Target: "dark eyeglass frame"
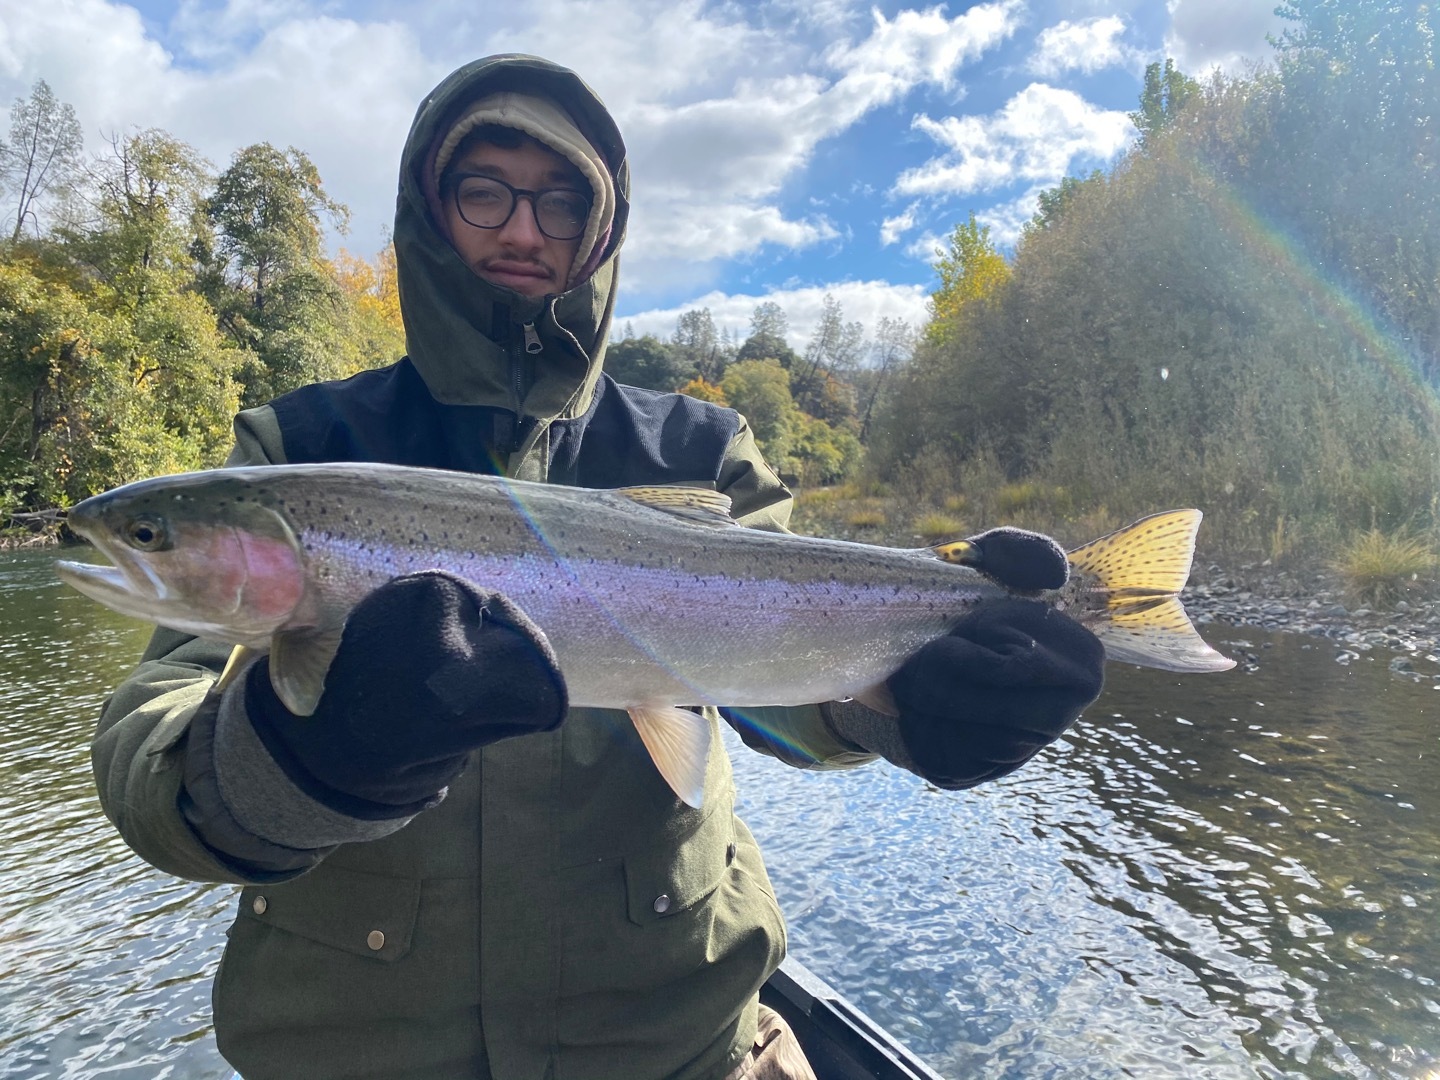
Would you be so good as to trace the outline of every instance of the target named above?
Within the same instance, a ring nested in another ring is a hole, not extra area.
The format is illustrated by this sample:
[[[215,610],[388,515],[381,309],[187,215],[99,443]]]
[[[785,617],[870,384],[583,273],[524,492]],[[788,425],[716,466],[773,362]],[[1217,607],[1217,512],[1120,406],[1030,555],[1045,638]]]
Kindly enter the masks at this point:
[[[519,189],[497,177],[482,173],[464,172],[445,177],[445,184],[460,216],[466,223],[476,228],[491,230],[503,228],[513,217],[522,197],[530,200],[536,225],[542,235],[555,240],[565,241],[577,239],[583,235],[594,201],[582,192],[574,189],[561,187],[536,190]],[[509,192],[512,200],[509,211],[501,221],[492,225],[484,225],[471,220],[466,214],[460,200],[460,189],[463,182],[470,179],[479,179],[498,185]],[[548,231],[542,222],[539,210],[539,200],[553,193],[560,193],[580,199],[585,204],[585,212],[579,219],[577,231],[571,235],[560,236]]]

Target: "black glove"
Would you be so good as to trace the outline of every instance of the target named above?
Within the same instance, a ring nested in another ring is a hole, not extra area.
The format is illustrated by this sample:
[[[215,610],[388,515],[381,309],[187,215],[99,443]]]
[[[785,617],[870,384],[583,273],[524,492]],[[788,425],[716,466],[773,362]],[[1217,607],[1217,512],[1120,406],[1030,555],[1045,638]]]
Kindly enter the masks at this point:
[[[270,683],[268,656],[252,666],[246,681],[246,712],[268,751],[301,789],[333,809],[358,817],[389,817],[423,808],[460,773],[471,750],[510,736],[552,730],[562,722],[567,708],[566,688],[551,648],[533,623],[505,597],[436,570],[400,577],[375,590],[350,613],[315,713],[299,718],[282,705]]]
[[[1098,695],[1103,685],[1104,648],[1097,638],[1073,619],[1038,601],[1005,599],[987,602],[962,619],[950,634],[925,645],[890,678],[888,685],[899,711],[899,734],[920,775],[945,788],[966,788],[1010,773],[1063,733]]]
[[[948,558],[980,570],[1009,589],[1028,591],[1061,588],[1068,580],[1069,566],[1065,552],[1055,540],[1043,534],[1010,527],[999,527],[969,538],[960,544],[946,546],[958,549]]]

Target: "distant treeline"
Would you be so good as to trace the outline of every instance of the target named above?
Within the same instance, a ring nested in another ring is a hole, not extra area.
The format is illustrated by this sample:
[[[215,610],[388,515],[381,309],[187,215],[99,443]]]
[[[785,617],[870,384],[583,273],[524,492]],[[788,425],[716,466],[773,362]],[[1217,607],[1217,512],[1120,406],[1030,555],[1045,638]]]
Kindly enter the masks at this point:
[[[1435,529],[1440,478],[1440,142],[1436,42],[1427,9],[1376,0],[1292,0],[1273,64],[1248,77],[1195,81],[1167,62],[1147,69],[1132,148],[1111,170],[1068,179],[1045,194],[1014,252],[1002,253],[974,216],[956,226],[939,258],[928,325],[849,323],[832,297],[803,352],[791,346],[786,314],[775,302],[757,305],[744,341],[718,332],[708,309],[685,312],[669,339],[621,331],[605,362],[619,380],[725,401],[744,412],[772,463],[805,486],[865,473],[914,503],[962,500],[974,524],[1109,521],[1184,504],[1207,511],[1207,544],[1274,555],[1320,552],[1361,532]],[[41,83],[12,110],[11,142],[0,145],[0,205],[10,213],[0,237],[0,512],[44,510],[139,476],[217,464],[228,446],[232,412],[300,384],[391,362],[404,351],[391,255],[324,257],[323,231],[346,220],[305,153],[262,144],[240,150],[218,175],[193,149],[154,129],[114,138],[99,156],[85,158],[75,115]]]
[[[136,478],[220,464],[229,448],[233,413],[306,383],[391,363],[404,353],[392,247],[371,261],[342,252],[336,260],[324,256],[324,228],[344,229],[348,212],[327,195],[315,166],[303,152],[260,144],[241,149],[219,174],[194,149],[159,129],[114,136],[99,154],[86,156],[78,118],[42,81],[11,109],[10,141],[0,144],[0,208],[7,208],[0,240],[0,527]],[[718,332],[708,309],[683,314],[670,340],[626,334],[612,345],[607,364],[620,377],[651,388],[686,390],[742,409],[777,469],[805,484],[829,483],[855,471],[863,457],[861,442],[885,375],[907,356],[914,331],[902,323],[882,319],[873,340],[828,297],[817,329],[802,356],[788,345],[786,314],[772,302],[756,307],[752,334],[739,344]]]
[[[1069,180],[1041,196],[1038,212],[1010,259],[1001,258],[973,218],[954,231],[922,345],[883,403],[870,449],[871,468],[927,493],[963,487],[971,513],[987,518],[987,494],[1003,490],[1038,523],[1089,513],[1112,521],[1173,506],[1194,505],[1207,511],[1206,542],[1259,554],[1324,553],[1360,531],[1417,532],[1436,528],[1440,476],[1436,389],[1440,368],[1440,101],[1433,12],[1379,0],[1297,0],[1279,9],[1294,24],[1278,40],[1274,65],[1248,78],[1194,81],[1168,63],[1148,69],[1133,147],[1111,171]]]

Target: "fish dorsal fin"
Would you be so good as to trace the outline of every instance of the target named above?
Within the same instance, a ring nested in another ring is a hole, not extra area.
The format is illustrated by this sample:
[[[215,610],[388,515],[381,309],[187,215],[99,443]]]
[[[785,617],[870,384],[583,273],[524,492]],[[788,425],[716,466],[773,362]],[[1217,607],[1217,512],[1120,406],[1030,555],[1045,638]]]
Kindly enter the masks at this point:
[[[638,486],[613,489],[614,493],[646,506],[698,524],[725,527],[738,525],[730,515],[731,503],[729,496],[710,489],[677,485],[673,486]]]
[[[1068,553],[1067,558],[1074,573],[1091,577],[1117,600],[1173,596],[1182,590],[1188,578],[1194,553],[1195,537],[1202,518],[1201,510],[1183,509],[1151,515]]]
[[[709,721],[700,713],[674,706],[632,706],[628,712],[657,769],[681,801],[698,810],[702,805],[711,734]]]
[[[272,638],[270,652],[270,678],[275,692],[287,709],[298,716],[312,716],[324,689],[325,677],[340,643],[341,629],[322,631],[311,629],[277,632]]]

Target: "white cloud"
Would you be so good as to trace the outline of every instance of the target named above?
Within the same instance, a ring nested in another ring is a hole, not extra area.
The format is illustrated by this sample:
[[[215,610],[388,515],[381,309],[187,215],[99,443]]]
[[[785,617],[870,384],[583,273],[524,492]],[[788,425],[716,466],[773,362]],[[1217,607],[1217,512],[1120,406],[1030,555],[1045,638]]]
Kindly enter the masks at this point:
[[[900,214],[883,220],[880,229],[880,239],[882,246],[890,246],[897,242],[906,233],[917,225],[917,217],[918,203],[912,203]]]
[[[685,312],[708,307],[719,331],[729,330],[738,342],[748,335],[753,309],[762,302],[775,302],[785,311],[790,329],[789,342],[794,349],[802,352],[819,323],[825,297],[830,294],[840,304],[846,321],[859,321],[872,332],[882,317],[899,318],[918,328],[928,319],[928,288],[920,285],[897,285],[882,281],[836,283],[777,290],[761,295],[733,294],[710,292],[677,307],[644,311],[616,317],[616,329],[633,328],[636,334],[652,334],[666,340],[674,333],[679,316]]]
[[[1125,20],[1119,16],[1111,15],[1074,22],[1066,20],[1044,29],[1037,38],[1036,49],[1029,62],[1030,70],[1044,77],[1053,77],[1072,70],[1089,74],[1110,66],[1141,66],[1147,55],[1120,40],[1126,29]]]
[[[837,235],[824,221],[788,221],[769,201],[808,164],[818,144],[845,131],[873,109],[889,103],[923,83],[952,88],[959,68],[1014,33],[1021,9],[1020,0],[1001,0],[976,6],[951,20],[941,10],[903,11],[892,21],[876,11],[869,35],[858,43],[840,42],[825,52],[824,63],[840,76],[832,82],[810,71],[746,75],[735,79],[721,94],[681,103],[637,97],[616,112],[632,154],[637,199],[636,222],[626,259],[639,283],[679,274],[697,274],[695,263],[752,254],[767,244],[800,248]],[[671,262],[672,251],[688,264],[680,267]],[[700,67],[714,71],[713,60]]]
[[[924,114],[914,118],[913,127],[931,136],[946,153],[900,175],[893,188],[895,194],[936,196],[990,191],[1017,183],[1052,185],[1069,173],[1077,161],[1108,161],[1125,146],[1134,133],[1126,112],[1101,109],[1071,91],[1036,83],[1024,89],[990,116],[945,117],[937,121]]]
[[[1254,64],[1272,59],[1273,50],[1267,42],[1266,34],[1278,35],[1290,24],[1276,15],[1273,0],[1168,0],[1167,7],[1171,17],[1171,25],[1164,42],[1165,55],[1173,58],[1181,71],[1197,79],[1217,68],[1232,76],[1246,76]]]
[[[1025,6],[1018,0],[1000,0],[974,6],[953,19],[945,19],[943,6],[921,11],[905,10],[889,21],[878,9],[873,12],[874,27],[870,36],[858,45],[840,44],[833,47],[826,58],[835,69],[846,72],[842,84],[864,89],[860,96],[872,104],[893,100],[901,92],[922,82],[937,85],[947,90],[953,88],[960,65],[977,58],[1015,32]]]
[[[947,237],[928,230],[904,248],[906,256],[927,265],[933,265],[936,261],[940,252],[944,251],[947,245]]]
[[[1038,208],[1039,195],[1047,185],[1036,185],[1017,198],[976,213],[977,222],[990,228],[990,240],[999,248],[1012,247],[1022,236],[1025,225],[1032,220]]]
[[[235,150],[260,141],[302,149],[315,161],[330,194],[356,211],[350,246],[365,254],[378,250],[393,211],[399,155],[416,102],[445,72],[423,57],[412,34],[403,25],[323,17],[289,18],[260,29],[273,14],[250,8],[248,23],[238,7],[234,25],[259,34],[246,48],[203,70],[183,65],[148,35],[134,8],[98,0],[32,5],[20,0],[0,0],[0,92],[11,98],[25,95],[36,78],[45,78],[60,100],[74,105],[91,148],[99,146],[98,135],[156,126],[191,144],[219,168],[225,168]]]

